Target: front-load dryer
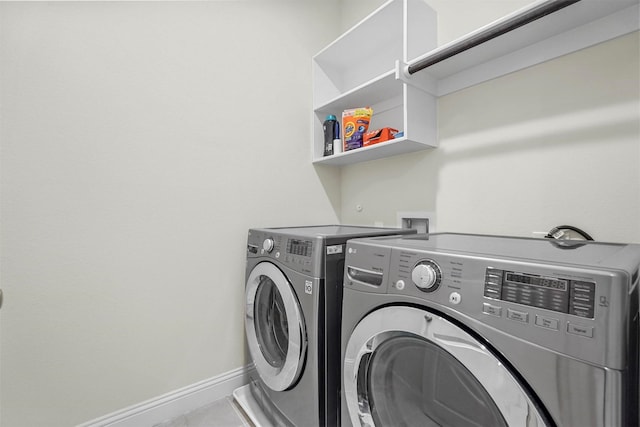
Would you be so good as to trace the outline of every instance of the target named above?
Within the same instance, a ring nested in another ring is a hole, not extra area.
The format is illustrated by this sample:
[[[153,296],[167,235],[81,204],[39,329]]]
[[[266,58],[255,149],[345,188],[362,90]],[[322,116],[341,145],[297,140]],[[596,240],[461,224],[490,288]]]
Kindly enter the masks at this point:
[[[387,228],[329,225],[321,226],[258,229],[251,229],[248,234],[245,299],[245,326],[247,342],[253,367],[249,372],[251,393],[263,412],[274,425],[306,427],[317,426],[336,426],[339,422],[340,356],[340,318],[346,240],[357,237],[399,234],[415,234],[415,230]]]
[[[625,427],[638,425],[638,271],[640,263],[640,245],[594,243],[442,233],[394,238],[355,239],[347,244],[342,323],[343,381],[342,424],[358,426]]]

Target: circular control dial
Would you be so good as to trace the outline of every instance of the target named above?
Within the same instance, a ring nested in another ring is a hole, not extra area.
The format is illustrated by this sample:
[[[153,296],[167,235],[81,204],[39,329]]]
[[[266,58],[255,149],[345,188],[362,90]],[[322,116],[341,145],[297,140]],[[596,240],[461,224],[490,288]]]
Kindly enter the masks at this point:
[[[431,292],[436,290],[441,282],[442,274],[438,265],[434,262],[430,260],[425,260],[418,263],[414,268],[412,272],[412,279],[415,285],[421,290],[425,292]]]
[[[264,251],[268,252],[268,253],[272,251],[274,248],[274,243],[273,239],[269,238],[268,238],[263,241],[263,245],[262,246]]]

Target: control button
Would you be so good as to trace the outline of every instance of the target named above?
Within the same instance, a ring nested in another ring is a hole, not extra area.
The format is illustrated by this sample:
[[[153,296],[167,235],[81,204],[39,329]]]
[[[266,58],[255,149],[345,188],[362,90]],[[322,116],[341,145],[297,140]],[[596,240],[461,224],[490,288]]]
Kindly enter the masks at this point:
[[[483,306],[483,313],[499,317],[501,317],[502,309],[501,307],[486,303],[484,303]]]
[[[582,326],[569,323],[567,325],[567,332],[571,334],[587,337],[592,338],[593,336],[593,332],[594,328],[592,327]]]
[[[279,251],[275,253],[275,257],[278,258],[280,257],[280,252]]]
[[[485,288],[484,292],[484,296],[487,297],[496,299],[500,299],[500,292],[494,289],[489,288]]]
[[[502,278],[503,277],[490,274],[487,274],[485,280],[487,283],[491,283],[495,285],[500,286],[502,283]]]
[[[572,290],[577,291],[583,291],[589,293],[593,293],[595,288],[595,283],[589,282],[572,281],[571,286]]]
[[[449,302],[456,305],[460,303],[461,301],[461,295],[457,292],[452,292],[449,296]]]
[[[275,246],[273,239],[269,238],[268,238],[263,241],[263,250],[269,253],[270,252],[274,249],[274,244]]]
[[[507,318],[518,321],[527,323],[528,321],[529,314],[525,312],[518,311],[510,309],[508,309],[507,312]]]
[[[536,314],[535,320],[535,324],[538,326],[550,329],[557,330],[558,330],[559,320],[557,319],[545,317],[537,315]]]
[[[405,282],[402,280],[398,280],[395,287],[399,290],[403,290],[405,287]]]
[[[486,274],[488,275],[492,275],[502,277],[503,275],[503,270],[496,269],[492,267],[488,267],[486,270]]]

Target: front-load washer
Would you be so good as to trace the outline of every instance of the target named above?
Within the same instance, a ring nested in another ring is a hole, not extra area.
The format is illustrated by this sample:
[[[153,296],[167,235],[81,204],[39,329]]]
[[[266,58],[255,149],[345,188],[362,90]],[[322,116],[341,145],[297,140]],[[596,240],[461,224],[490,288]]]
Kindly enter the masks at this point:
[[[638,270],[640,263],[640,245],[595,243],[443,233],[392,238],[354,239],[347,244],[342,321],[343,383],[342,421],[344,426],[492,426],[623,427],[638,426]]]
[[[300,427],[337,425],[339,420],[340,356],[340,327],[342,284],[344,269],[345,244],[350,238],[399,234],[415,234],[415,230],[388,228],[330,225],[322,226],[257,229],[249,229],[247,250],[245,316],[246,337],[253,367],[249,373],[249,388],[256,402],[260,404],[265,415],[277,426],[291,425]]]

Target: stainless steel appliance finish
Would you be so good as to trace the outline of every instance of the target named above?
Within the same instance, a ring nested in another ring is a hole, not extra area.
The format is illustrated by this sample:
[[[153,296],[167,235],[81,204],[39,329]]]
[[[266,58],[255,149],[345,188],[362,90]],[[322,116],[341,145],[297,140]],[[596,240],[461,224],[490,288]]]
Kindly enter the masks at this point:
[[[250,391],[275,426],[333,426],[339,423],[340,355],[340,323],[343,273],[346,240],[357,237],[415,233],[415,230],[350,226],[329,225],[325,226],[253,229],[248,232],[245,300],[246,308],[245,326],[248,346],[253,367],[250,372]]]
[[[582,426],[605,427],[638,425],[638,328],[638,271],[640,264],[640,245],[579,242],[444,233],[440,234],[351,240],[347,245],[342,324],[343,390],[341,424],[359,426],[417,425],[434,426]]]

